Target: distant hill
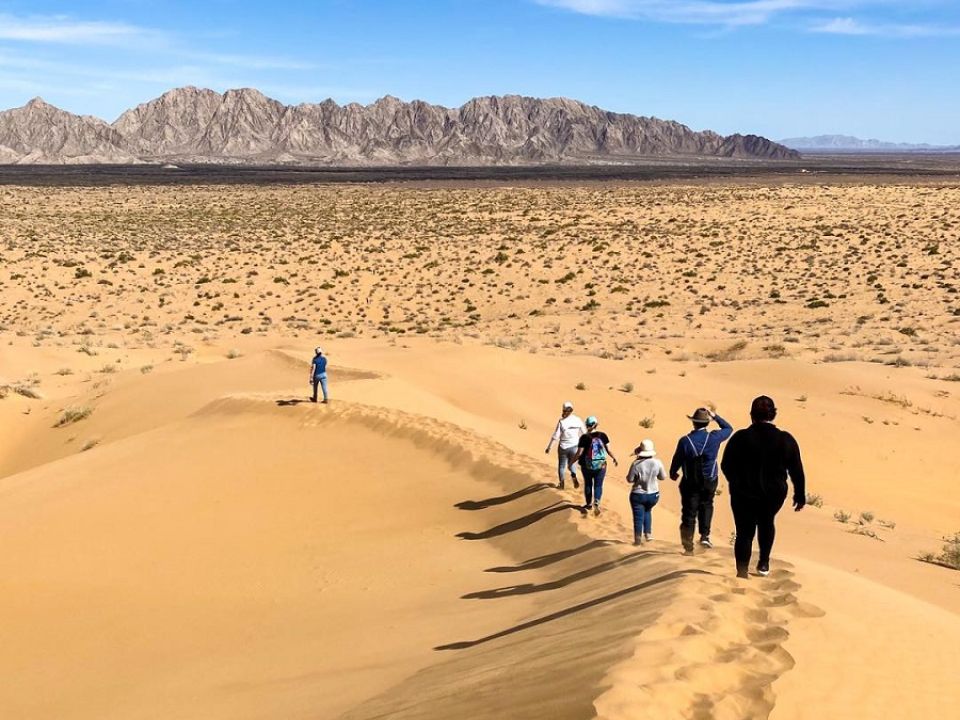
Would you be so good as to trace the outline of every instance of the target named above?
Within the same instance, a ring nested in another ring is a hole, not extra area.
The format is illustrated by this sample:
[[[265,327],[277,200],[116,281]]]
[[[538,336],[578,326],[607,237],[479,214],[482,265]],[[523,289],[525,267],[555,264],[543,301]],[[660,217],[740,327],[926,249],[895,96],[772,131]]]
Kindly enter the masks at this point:
[[[0,164],[129,163],[312,164],[327,165],[513,165],[558,163],[581,164],[626,164],[653,156],[789,159],[799,158],[799,153],[760,136],[695,131],[677,122],[610,112],[566,98],[540,99],[510,95],[474,98],[456,109],[416,101],[407,102],[388,96],[366,106],[354,103],[341,106],[329,99],[318,104],[285,105],[253,89],[230,90],[224,93],[185,86],[124,112],[112,125],[90,116],[77,116],[54,107],[37,97],[22,107],[0,112]]]
[[[827,151],[900,152],[923,151],[940,152],[960,149],[956,147],[937,146],[926,144],[894,143],[875,139],[863,139],[846,135],[819,135],[821,136],[790,138],[779,141],[780,144],[792,149],[800,151]]]

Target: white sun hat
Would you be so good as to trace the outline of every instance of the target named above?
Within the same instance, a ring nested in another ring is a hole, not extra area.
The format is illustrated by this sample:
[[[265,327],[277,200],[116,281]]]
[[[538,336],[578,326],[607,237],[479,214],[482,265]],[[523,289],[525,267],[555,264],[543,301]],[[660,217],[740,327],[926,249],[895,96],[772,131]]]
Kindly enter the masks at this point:
[[[573,409],[573,405],[571,401],[567,401],[563,403],[563,409],[566,410],[568,409],[571,410]]]
[[[641,443],[638,449],[637,456],[641,458],[649,458],[654,457],[656,453],[653,441],[649,439],[644,439]]]

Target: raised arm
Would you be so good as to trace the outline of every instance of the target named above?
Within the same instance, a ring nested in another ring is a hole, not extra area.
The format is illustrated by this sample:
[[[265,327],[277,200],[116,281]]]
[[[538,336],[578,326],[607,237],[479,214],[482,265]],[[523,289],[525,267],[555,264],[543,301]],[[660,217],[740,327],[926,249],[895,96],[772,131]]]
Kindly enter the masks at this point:
[[[719,438],[721,442],[725,441],[733,434],[734,430],[732,426],[724,419],[715,413],[713,413],[712,416],[719,426],[718,430],[713,431],[713,435]]]

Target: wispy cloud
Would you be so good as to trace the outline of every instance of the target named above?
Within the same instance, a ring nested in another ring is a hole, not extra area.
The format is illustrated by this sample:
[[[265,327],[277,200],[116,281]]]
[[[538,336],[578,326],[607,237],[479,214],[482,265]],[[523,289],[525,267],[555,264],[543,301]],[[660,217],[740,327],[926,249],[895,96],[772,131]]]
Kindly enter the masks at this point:
[[[155,42],[163,39],[163,34],[155,30],[120,22],[75,20],[65,16],[42,16],[20,17],[0,13],[0,40],[40,43],[78,45],[126,46],[147,41]]]
[[[719,0],[534,0],[537,4],[555,7],[582,14],[597,16],[674,23],[736,26],[765,24],[781,14],[805,11],[840,11],[864,4],[855,0],[742,0],[738,2],[726,2]]]
[[[0,13],[0,40],[28,44],[66,45],[91,47],[104,46],[134,50],[141,54],[149,52],[184,61],[219,65],[252,70],[284,70],[297,71],[318,69],[316,64],[289,58],[248,54],[229,54],[194,50],[186,38],[175,36],[160,30],[121,22],[80,20],[61,15],[21,17]]]
[[[865,22],[851,17],[840,17],[812,25],[810,31],[817,33],[854,36],[894,37],[905,38],[946,37],[960,36],[960,27],[946,25],[916,24],[876,23]]]

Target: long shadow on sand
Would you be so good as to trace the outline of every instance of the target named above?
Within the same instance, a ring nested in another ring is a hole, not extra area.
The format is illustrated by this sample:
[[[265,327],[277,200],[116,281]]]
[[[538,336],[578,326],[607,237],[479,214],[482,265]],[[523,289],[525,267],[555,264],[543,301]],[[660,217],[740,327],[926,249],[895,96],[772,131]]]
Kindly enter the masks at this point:
[[[583,507],[567,502],[558,502],[522,517],[515,519],[481,532],[462,532],[457,534],[458,538],[470,540],[484,540],[499,536],[525,528],[553,514],[567,510],[574,510],[581,511]]]
[[[511,573],[543,568],[560,561],[571,558],[589,551],[616,544],[624,544],[625,541],[596,539],[577,547],[529,559],[516,566],[499,566],[486,569],[485,572],[498,573]]]
[[[509,494],[501,496],[494,497],[479,501],[465,501],[455,504],[455,507],[462,510],[480,510],[508,503],[526,496],[549,488],[554,486],[547,483],[535,483]]]
[[[494,634],[470,641],[464,641],[438,646],[433,649],[438,651],[467,649],[566,617],[618,599],[633,593],[690,575],[711,575],[707,571],[696,569],[690,569],[670,572],[658,577],[570,607],[527,622],[516,625]]]
[[[277,406],[282,407],[294,406],[305,403],[310,402],[309,400],[301,399],[283,399],[275,401]]]
[[[488,590],[469,593],[461,597],[465,599],[493,599],[559,589],[570,585],[578,581],[586,579],[634,562],[649,556],[663,554],[650,551],[640,551],[583,570],[553,581],[540,584],[527,583]]]

